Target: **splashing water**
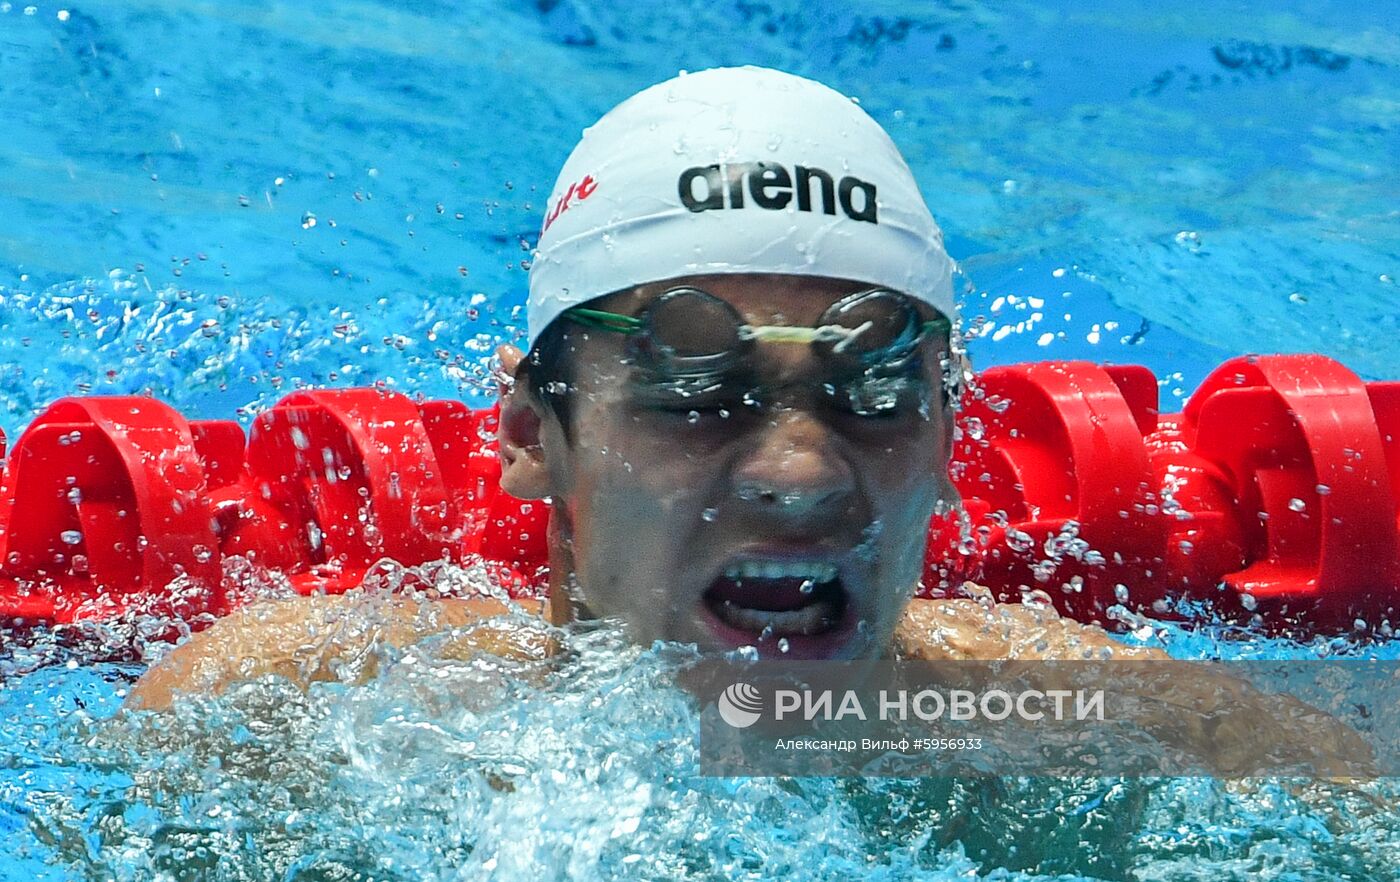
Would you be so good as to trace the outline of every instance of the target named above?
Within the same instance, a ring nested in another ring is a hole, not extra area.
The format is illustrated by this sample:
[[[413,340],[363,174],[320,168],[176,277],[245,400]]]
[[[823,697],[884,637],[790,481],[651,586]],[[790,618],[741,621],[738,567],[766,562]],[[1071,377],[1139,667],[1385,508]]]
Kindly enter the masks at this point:
[[[77,664],[72,648],[30,636],[28,665],[11,653],[9,681],[0,692],[0,732],[9,759],[0,773],[0,836],[14,871],[43,878],[261,880],[608,879],[959,878],[986,872],[992,879],[1292,879],[1290,867],[1315,866],[1320,878],[1382,878],[1400,838],[1400,821],[1390,809],[1400,786],[1388,780],[1351,785],[1285,781],[1082,779],[723,779],[698,776],[698,712],[674,677],[695,651],[671,643],[639,648],[610,623],[591,623],[559,631],[563,651],[551,660],[526,662],[452,653],[449,633],[401,651],[379,646],[379,673],[365,685],[316,683],[305,693],[275,676],[237,685],[220,697],[193,696],[168,713],[117,711],[138,661]],[[1377,652],[1342,640],[1300,642],[1144,620],[1137,639],[1164,643],[1181,657],[1309,657]],[[488,587],[477,574],[438,565],[398,571],[379,588],[346,602],[361,624],[373,625],[396,583],[446,596]],[[521,614],[518,627],[544,628]]]
[[[11,439],[49,400],[71,393],[155,393],[195,418],[250,417],[296,387],[367,384],[483,403],[490,350],[520,336],[520,290],[549,182],[578,132],[624,95],[687,68],[755,61],[818,77],[861,99],[904,150],[974,287],[962,291],[972,349],[981,364],[1056,357],[1143,362],[1162,376],[1166,411],[1219,359],[1242,350],[1322,350],[1377,378],[1397,364],[1395,166],[1378,161],[1395,137],[1397,50],[1387,8],[1321,1],[1262,14],[1221,5],[1080,3],[1053,17],[1033,3],[939,5],[681,2],[611,6],[577,0],[235,5],[93,0],[74,10],[0,3],[6,135],[0,156],[0,420]],[[117,713],[128,684],[183,626],[141,614],[115,624],[0,638],[0,879],[423,880],[471,878],[1280,880],[1400,878],[1396,784],[1085,780],[873,781],[710,779],[695,776],[694,710],[671,680],[685,648],[630,646],[607,625],[564,632],[562,660],[539,666],[450,659],[441,639],[397,655],[364,687],[319,683],[305,695],[272,678],[186,703],[173,715]],[[1288,640],[1198,617],[1183,624],[1124,614],[1130,641],[1161,643],[1179,658],[1400,657],[1400,644]],[[243,574],[250,597],[290,593],[268,574]],[[426,579],[449,594],[474,577],[436,573]],[[1067,535],[1046,559],[1084,551]],[[354,612],[372,624],[373,601]]]

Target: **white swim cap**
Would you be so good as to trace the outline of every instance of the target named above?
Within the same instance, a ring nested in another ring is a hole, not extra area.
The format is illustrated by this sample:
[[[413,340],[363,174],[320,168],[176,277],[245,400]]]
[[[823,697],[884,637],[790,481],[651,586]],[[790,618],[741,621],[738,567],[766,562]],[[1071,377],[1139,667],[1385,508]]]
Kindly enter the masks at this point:
[[[694,274],[777,273],[848,279],[902,291],[953,317],[951,267],[941,235],[908,167],[886,132],[851,99],[811,80],[769,69],[745,66],[692,73],[650,87],[621,103],[586,131],[565,164],[552,193],[529,277],[529,346],[560,313],[596,297],[649,282]]]

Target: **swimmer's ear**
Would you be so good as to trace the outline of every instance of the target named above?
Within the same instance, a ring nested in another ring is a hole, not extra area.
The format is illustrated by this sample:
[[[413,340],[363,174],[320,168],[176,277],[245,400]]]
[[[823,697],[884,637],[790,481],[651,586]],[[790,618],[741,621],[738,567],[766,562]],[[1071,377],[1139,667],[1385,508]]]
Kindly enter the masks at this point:
[[[498,442],[502,471],[500,482],[501,489],[513,496],[522,499],[539,499],[548,495],[548,473],[544,460],[542,440],[542,408],[528,390],[516,382],[523,357],[522,351],[513,345],[502,345],[496,351],[502,365],[498,385],[500,412]]]

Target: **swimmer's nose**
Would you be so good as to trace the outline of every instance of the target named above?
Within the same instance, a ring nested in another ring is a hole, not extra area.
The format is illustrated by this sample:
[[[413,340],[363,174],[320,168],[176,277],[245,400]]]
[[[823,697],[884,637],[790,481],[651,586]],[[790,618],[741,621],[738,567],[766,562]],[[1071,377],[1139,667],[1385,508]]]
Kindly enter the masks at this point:
[[[733,477],[734,491],[741,507],[758,516],[799,522],[805,526],[831,518],[838,518],[846,512],[855,484],[854,474],[834,448],[828,429],[815,417],[798,408],[777,413],[768,428],[755,438],[756,444],[737,464]]]

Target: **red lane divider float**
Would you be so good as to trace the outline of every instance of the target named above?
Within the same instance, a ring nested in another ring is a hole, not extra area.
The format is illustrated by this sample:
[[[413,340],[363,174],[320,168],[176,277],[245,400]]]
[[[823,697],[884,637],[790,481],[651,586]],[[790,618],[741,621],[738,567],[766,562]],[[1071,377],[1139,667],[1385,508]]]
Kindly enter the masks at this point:
[[[178,614],[225,613],[237,602],[221,579],[223,559],[236,554],[286,575],[300,593],[343,591],[360,583],[370,567],[386,557],[411,566],[433,560],[482,561],[514,594],[531,595],[542,585],[549,511],[498,492],[499,467],[493,443],[495,416],[448,400],[417,405],[403,395],[366,389],[293,393],[253,422],[246,444],[240,425],[226,421],[188,422],[163,403],[141,397],[62,399],[40,415],[9,452],[0,498],[0,617],[62,622],[114,616],[133,606],[159,610],[169,598]]]
[[[970,535],[946,522],[931,531],[926,586],[936,590],[967,578],[990,587],[1000,600],[1041,592],[1064,613],[1086,621],[1101,620],[1114,604],[1161,615],[1178,599],[1210,600],[1228,617],[1320,630],[1350,629],[1359,618],[1375,628],[1394,620],[1400,582],[1396,500],[1400,498],[1400,383],[1363,383],[1342,365],[1317,355],[1233,358],[1211,374],[1178,416],[1156,413],[1156,379],[1142,367],[1102,367],[1080,362],[1030,364],[988,369],[964,411],[951,474],[964,499]]]
[[[1400,383],[1364,383],[1341,365],[1317,355],[1232,359],[1211,375],[1178,416],[1157,413],[1157,380],[1146,368],[1073,362],[1028,364],[987,369],[962,413],[950,473],[964,501],[964,516],[934,519],[929,535],[925,594],[936,594],[973,579],[1005,601],[1040,595],[1074,618],[1102,621],[1113,605],[1162,615],[1179,599],[1209,599],[1226,615],[1322,630],[1349,629],[1358,617],[1375,627],[1394,617],[1400,566],[1397,514],[1400,482]],[[168,406],[144,397],[63,399],[41,414],[10,450],[0,488],[0,618],[64,622],[113,616],[137,603],[182,614],[224,613],[240,599],[224,578],[224,558],[236,555],[285,574],[297,591],[338,591],[358,585],[379,560],[482,562],[518,596],[538,595],[547,579],[547,506],[513,499],[499,490],[494,410],[477,411],[453,401],[414,402],[396,392],[352,389],[295,393],[255,420],[247,436],[233,421],[186,421]]]

